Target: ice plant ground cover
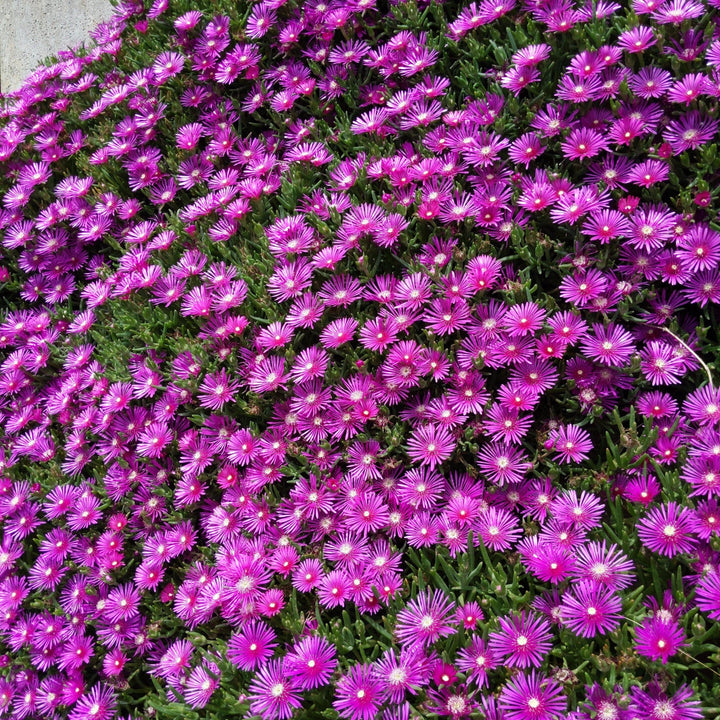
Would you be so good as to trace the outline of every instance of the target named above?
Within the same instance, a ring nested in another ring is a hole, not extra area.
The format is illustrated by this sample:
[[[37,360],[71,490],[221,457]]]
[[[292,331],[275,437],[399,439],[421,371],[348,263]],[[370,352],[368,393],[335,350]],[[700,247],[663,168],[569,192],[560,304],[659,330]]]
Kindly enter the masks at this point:
[[[720,416],[718,310],[720,279],[718,100],[720,96],[720,3],[716,0],[636,0],[629,4],[548,0],[387,4],[379,0],[279,1],[123,0],[88,50],[61,53],[0,105],[0,316],[0,718],[275,718],[556,720],[693,720],[720,714]]]

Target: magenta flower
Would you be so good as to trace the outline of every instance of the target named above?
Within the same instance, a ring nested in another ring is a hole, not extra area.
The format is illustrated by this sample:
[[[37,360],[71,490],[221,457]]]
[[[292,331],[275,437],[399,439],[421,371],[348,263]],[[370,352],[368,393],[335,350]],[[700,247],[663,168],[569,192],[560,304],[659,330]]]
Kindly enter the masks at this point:
[[[488,410],[488,418],[484,425],[484,429],[492,439],[501,442],[519,444],[525,438],[532,423],[532,417],[521,417],[517,409],[510,407],[510,408],[495,404]]]
[[[275,272],[268,282],[268,291],[273,298],[278,301],[284,301],[298,296],[309,287],[311,281],[312,269],[310,265],[304,260],[297,260],[282,266]]]
[[[381,703],[382,684],[374,677],[373,668],[370,664],[356,664],[338,681],[335,698],[333,705],[341,717],[350,720],[374,720]]]
[[[590,359],[605,365],[620,367],[625,365],[635,350],[635,346],[632,336],[620,326],[612,324],[606,327],[598,324],[593,324],[593,335],[583,339],[580,346]]]
[[[604,634],[618,627],[622,608],[622,600],[609,588],[598,585],[591,581],[582,581],[570,589],[564,596],[560,611],[563,625],[582,637],[595,637],[598,633]]]
[[[651,27],[644,26],[638,26],[623,32],[619,37],[617,43],[618,46],[630,53],[639,53],[655,44],[656,40],[655,35]]]
[[[511,307],[504,316],[501,325],[512,335],[518,335],[522,336],[539,330],[542,326],[546,316],[546,312],[540,308],[534,303],[523,303]]]
[[[414,430],[408,441],[407,450],[409,457],[414,461],[433,469],[451,456],[455,448],[455,442],[449,431],[445,427],[433,425],[425,425]]]
[[[660,660],[665,665],[669,658],[677,653],[680,648],[686,646],[684,633],[675,620],[655,617],[644,619],[641,625],[635,629],[636,642],[635,646],[637,653],[655,661]]]
[[[466,328],[470,322],[470,309],[467,303],[461,298],[443,298],[432,302],[426,315],[426,325],[431,331],[440,336],[447,335]]]
[[[417,693],[417,688],[427,684],[427,670],[425,654],[415,648],[405,648],[397,656],[393,650],[387,650],[373,665],[373,675],[381,683],[383,696],[394,703],[401,703],[409,692],[413,694]]]
[[[379,458],[381,448],[380,443],[374,441],[353,443],[349,448],[348,467],[351,477],[355,480],[363,481],[381,478],[381,473],[377,465]]]
[[[695,422],[701,425],[714,425],[720,422],[720,391],[709,386],[705,386],[690,393],[685,402],[684,411],[691,421]]]
[[[387,525],[389,518],[389,512],[383,499],[373,493],[365,493],[357,499],[346,513],[346,522],[347,526],[350,530],[364,535],[374,532]]]
[[[456,664],[459,670],[467,673],[468,679],[471,679],[479,688],[488,683],[487,672],[496,667],[496,661],[492,653],[485,646],[485,644],[481,637],[474,636],[469,647],[461,649],[458,653]]]
[[[557,681],[544,677],[533,670],[528,674],[520,674],[510,681],[503,688],[498,703],[508,720],[558,720],[565,713],[567,702],[564,696],[563,689]]]
[[[522,612],[518,615],[498,618],[500,629],[489,634],[488,647],[494,657],[513,667],[526,668],[532,666],[539,667],[551,648],[551,642],[550,627],[547,621],[534,613]]]
[[[524,561],[529,571],[545,582],[557,584],[570,577],[575,569],[576,562],[573,553],[568,549],[553,542],[541,541],[523,548],[522,541],[518,545],[523,556]]]
[[[259,715],[265,720],[288,720],[297,708],[301,707],[301,696],[293,680],[287,677],[283,669],[282,661],[274,660],[259,669],[250,684],[249,689],[250,709],[252,713]]]
[[[493,443],[482,448],[478,458],[479,468],[492,482],[500,486],[513,482],[520,482],[530,465],[520,449],[497,443]]]
[[[697,605],[703,612],[707,612],[710,619],[720,619],[720,575],[716,572],[710,572],[700,579],[696,587],[695,596],[695,600]]]
[[[559,463],[580,462],[588,458],[588,452],[593,449],[593,445],[589,433],[585,430],[575,425],[561,425],[558,429],[551,432],[549,438],[548,443],[553,450],[559,454]]]
[[[253,369],[251,371],[248,377],[248,385],[251,390],[259,393],[270,392],[284,386],[289,376],[285,372],[285,362],[284,357],[272,356],[266,358]]]
[[[485,545],[497,551],[510,549],[522,533],[515,517],[507,511],[490,506],[486,511],[481,513],[475,523],[475,527],[478,536]]]
[[[596,541],[581,545],[577,548],[575,572],[579,580],[587,580],[614,590],[619,590],[631,585],[634,577],[633,564],[615,544],[606,547],[606,541],[600,543]]]
[[[155,673],[162,678],[176,678],[184,675],[186,670],[190,667],[191,661],[194,651],[192,644],[186,640],[177,640],[170,645],[167,649],[160,657],[155,666]]]
[[[350,582],[344,572],[340,571],[334,571],[329,573],[320,581],[319,586],[318,598],[321,605],[331,608],[337,607],[343,605],[350,594]]]
[[[545,60],[550,56],[551,48],[548,44],[544,43],[530,45],[522,48],[514,53],[512,57],[512,62],[521,67],[536,65]]]
[[[650,251],[659,250],[671,238],[675,228],[676,220],[675,214],[663,207],[650,205],[641,207],[629,216],[630,230],[628,237],[628,243],[633,247]]]
[[[406,607],[398,613],[395,632],[402,645],[425,647],[433,643],[440,638],[450,635],[455,632],[454,624],[451,624],[454,609],[450,600],[446,598],[443,592],[439,590],[432,591],[428,590],[408,603]]]
[[[708,78],[703,73],[690,73],[675,81],[668,91],[667,99],[672,102],[681,103],[688,105],[698,97],[704,95],[712,93],[712,86]]]
[[[235,666],[245,670],[249,670],[265,666],[272,656],[277,644],[274,631],[265,623],[258,621],[251,621],[241,630],[230,637],[227,650],[228,658]]]
[[[718,127],[718,122],[694,110],[686,113],[679,118],[668,123],[663,135],[664,140],[670,144],[674,153],[678,154],[687,150],[700,148],[714,136]],[[671,76],[668,72],[665,90],[669,89]]]
[[[114,691],[110,687],[101,685],[94,685],[88,693],[82,695],[74,706],[68,717],[72,720],[109,720],[116,716],[116,699]]]
[[[607,140],[602,134],[594,130],[587,128],[581,128],[572,131],[561,145],[564,155],[571,160],[583,159],[596,156],[601,152],[607,149],[608,145]]]
[[[367,348],[376,351],[381,351],[385,349],[395,341],[398,334],[391,319],[378,318],[373,320],[368,321],[359,334],[359,338],[362,345]]]
[[[127,620],[139,614],[140,594],[133,584],[129,583],[110,590],[105,605],[104,612],[110,621]]]
[[[328,324],[322,332],[320,338],[322,345],[327,348],[335,349],[352,340],[356,329],[358,325],[357,321],[352,318],[346,317],[334,321]]]
[[[676,720],[702,720],[704,714],[701,708],[699,700],[693,698],[693,690],[686,685],[681,685],[671,696],[664,691],[656,681],[651,681],[645,690],[638,686],[631,688],[631,699],[630,710],[642,717],[652,718],[665,715]]]
[[[205,707],[220,684],[219,676],[219,670],[215,664],[210,668],[212,674],[205,665],[201,665],[194,668],[191,672],[185,685],[184,693],[184,697],[187,703],[193,708],[200,708]]]
[[[669,502],[657,507],[653,508],[642,518],[637,522],[638,535],[642,543],[651,550],[665,556],[672,557],[680,553],[689,552],[697,542],[693,530],[694,524],[691,510],[674,502]]]
[[[576,490],[567,490],[551,502],[549,509],[554,518],[566,528],[572,527],[580,529],[587,529],[600,526],[600,520],[604,511],[604,504],[598,497],[586,491],[582,491],[579,496]]]
[[[683,607],[667,601],[632,631],[638,663],[624,675],[625,694],[592,682],[567,709],[560,676],[538,674],[560,636],[581,638],[561,647],[571,668],[582,643],[612,632],[618,653],[629,650],[620,626],[626,590],[653,574],[605,537],[610,511],[641,509],[636,547],[673,558],[689,554],[679,571],[697,611],[720,619],[717,542],[720,526],[720,391],[700,384],[713,343],[708,326],[720,300],[720,235],[713,224],[718,192],[711,175],[720,87],[720,45],[711,15],[720,0],[633,0],[626,8],[615,2],[478,0],[455,12],[438,43],[438,9],[420,1],[421,29],[401,6],[402,29],[376,0],[255,3],[238,23],[205,7],[173,17],[169,0],[122,0],[87,52],[64,51],[0,103],[0,159],[4,167],[0,223],[0,291],[7,305],[0,318],[0,634],[11,659],[0,688],[0,715],[110,719],[128,701],[125,679],[147,670],[164,684],[167,698],[199,710],[216,703],[221,677],[210,644],[200,652],[182,628],[214,637],[243,682],[236,690],[252,715],[272,720],[328,710],[347,720],[407,720],[412,714],[540,720],[577,716],[698,719],[700,700],[692,695],[675,663],[675,685],[649,680],[652,668],[684,652]],[[515,613],[483,607],[491,628],[480,636],[480,597],[460,595],[452,571],[481,546],[518,561],[526,604]],[[614,411],[639,415],[655,439],[607,477],[608,498],[572,465],[594,459],[596,480],[607,475],[601,443]],[[400,649],[380,643],[364,666],[339,658],[324,629],[345,612],[363,614],[366,634],[387,623]],[[526,48],[491,47],[479,79],[491,92],[468,93],[459,67],[499,29],[484,28],[514,10],[503,23],[527,31]],[[161,331],[154,344],[131,333],[140,318]],[[573,49],[591,26],[611,33]],[[676,477],[662,484],[647,459]],[[512,110],[525,92],[532,102],[519,113]],[[146,51],[166,31],[166,44]]]
[[[417,508],[429,510],[436,506],[443,493],[445,485],[443,478],[437,473],[425,467],[410,469],[398,483],[398,498],[403,502]]]
[[[406,540],[411,547],[430,547],[436,544],[439,540],[441,528],[441,524],[438,517],[427,512],[419,512],[408,518],[400,515],[400,521],[394,530],[398,533],[403,531]],[[389,522],[393,523],[393,514],[391,513]]]
[[[301,384],[308,382],[317,378],[322,378],[325,373],[329,359],[327,353],[321,349],[316,347],[311,347],[298,354],[289,374],[296,383]]]
[[[305,690],[319,687],[328,683],[337,664],[335,648],[324,637],[305,637],[284,657],[283,664],[285,671],[297,684],[300,689]]]
[[[680,383],[685,370],[683,361],[675,355],[671,346],[664,342],[652,341],[640,352],[641,362],[641,370],[653,385],[667,385]]]

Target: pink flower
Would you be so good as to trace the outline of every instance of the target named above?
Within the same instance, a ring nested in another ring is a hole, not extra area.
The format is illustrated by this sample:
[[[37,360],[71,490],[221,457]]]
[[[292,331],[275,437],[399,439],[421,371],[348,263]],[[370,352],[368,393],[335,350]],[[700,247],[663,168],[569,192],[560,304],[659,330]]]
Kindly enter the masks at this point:
[[[486,511],[482,512],[475,523],[476,533],[486,546],[497,551],[506,550],[512,547],[514,543],[522,533],[515,517],[507,511],[490,506]]]
[[[593,360],[605,365],[621,367],[625,365],[635,351],[635,346],[632,336],[620,326],[610,324],[607,328],[598,324],[593,324],[593,335],[581,340],[581,346],[584,352]]]
[[[301,707],[301,698],[298,687],[293,679],[287,677],[284,671],[282,662],[278,660],[272,660],[257,671],[249,686],[250,711],[254,714],[259,715],[265,720],[288,720],[297,708]]]
[[[112,688],[104,685],[94,685],[87,694],[83,694],[77,701],[69,715],[69,720],[111,720],[111,718],[116,717],[115,711],[117,706],[115,694]]]
[[[657,507],[653,508],[642,518],[638,522],[637,527],[638,535],[642,543],[651,550],[667,557],[672,557],[680,553],[690,552],[698,540],[694,537],[692,512],[689,508],[680,506],[674,502],[669,502]]]
[[[322,332],[320,336],[320,340],[324,347],[328,348],[335,349],[352,340],[358,323],[355,319],[348,317],[344,317],[329,323]]]
[[[507,312],[503,318],[501,325],[512,335],[516,335],[523,336],[529,333],[532,333],[541,328],[546,316],[546,312],[534,303],[529,302],[512,306]]]
[[[623,32],[618,39],[617,44],[619,47],[630,53],[639,53],[655,44],[656,40],[654,32],[651,27],[643,26],[638,26]]]
[[[500,486],[512,482],[519,482],[531,465],[521,450],[499,443],[492,443],[483,448],[478,456],[479,468],[492,482]]]
[[[352,666],[348,672],[341,677],[337,684],[335,699],[333,706],[340,716],[349,720],[374,720],[382,701],[382,685],[375,677],[372,666],[368,664],[357,664]]]
[[[624,198],[621,198],[618,202],[618,210],[624,214],[629,215],[633,213],[637,206],[639,202],[639,198],[632,196],[628,196]]]
[[[671,656],[676,654],[680,648],[687,645],[683,631],[674,619],[655,616],[649,618],[645,618],[640,626],[635,629],[635,648],[638,653],[655,661],[660,660],[665,664]]]
[[[699,207],[707,207],[711,202],[711,195],[709,191],[702,191],[695,194],[693,198],[693,202]]]
[[[405,646],[427,647],[440,638],[453,634],[456,630],[451,622],[453,611],[452,603],[441,590],[431,591],[427,590],[408,603],[397,615],[397,620],[395,632],[401,643]]]
[[[582,159],[594,156],[607,149],[608,145],[606,138],[602,133],[588,128],[574,129],[561,144],[562,149],[565,156],[570,159]]]
[[[455,448],[456,443],[447,429],[441,426],[425,425],[413,431],[408,442],[407,451],[410,458],[422,465],[428,465],[431,470],[450,457]]]
[[[564,596],[560,611],[563,625],[581,637],[595,637],[598,633],[606,634],[619,626],[622,607],[622,599],[610,589],[596,584],[591,581],[583,581],[578,584],[572,586]]]
[[[705,576],[701,578],[696,587],[695,601],[699,609],[708,613],[708,617],[715,620],[720,619],[720,574],[716,572],[708,572]]]
[[[567,702],[561,685],[556,681],[550,678],[546,678],[533,670],[528,674],[520,674],[510,681],[503,687],[498,704],[507,720],[554,720],[565,713]]]
[[[286,673],[297,682],[299,689],[306,690],[327,685],[337,665],[335,647],[328,642],[324,637],[309,636],[302,639],[284,656],[283,665]]]
[[[593,449],[593,444],[587,431],[575,425],[570,424],[561,426],[556,430],[551,432],[549,439],[550,447],[560,456],[559,463],[580,462],[588,458],[588,452]]]
[[[512,667],[526,668],[532,666],[539,667],[551,648],[550,624],[544,619],[531,611],[527,615],[524,611],[516,615],[497,618],[501,628],[489,634],[488,647],[495,658]]]
[[[225,403],[232,401],[234,394],[238,387],[236,382],[230,380],[224,367],[218,372],[207,375],[199,387],[198,397],[201,407],[206,407],[213,410],[218,410],[222,408]]]

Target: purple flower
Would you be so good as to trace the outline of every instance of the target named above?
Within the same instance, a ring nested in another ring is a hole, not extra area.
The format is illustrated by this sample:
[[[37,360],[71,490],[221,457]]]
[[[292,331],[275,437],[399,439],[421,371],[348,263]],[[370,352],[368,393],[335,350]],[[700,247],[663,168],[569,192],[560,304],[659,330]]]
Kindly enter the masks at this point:
[[[562,688],[557,681],[544,677],[533,670],[528,674],[520,674],[510,681],[503,688],[498,703],[508,720],[557,720],[565,713],[567,702],[564,696]]]
[[[554,518],[560,522],[564,527],[587,528],[598,527],[604,510],[604,506],[601,500],[591,493],[582,490],[579,496],[576,490],[566,490],[563,494],[553,500],[550,506],[550,511]]]
[[[155,672],[159,677],[174,679],[185,675],[187,670],[190,666],[194,650],[192,644],[186,640],[177,640],[171,644],[159,658],[155,664]]]
[[[716,425],[720,420],[720,390],[717,390],[710,386],[705,386],[690,393],[685,402],[684,411],[690,420],[701,425]]]
[[[610,589],[590,581],[582,581],[567,592],[563,599],[560,611],[563,625],[581,637],[594,637],[599,633],[604,634],[613,630],[619,625],[622,600]]]
[[[696,587],[695,596],[697,606],[703,611],[708,613],[708,616],[713,619],[720,619],[720,575],[716,572],[710,572],[701,578]]]
[[[219,675],[219,669],[213,664],[210,668],[204,665],[196,666],[191,672],[184,687],[184,698],[191,708],[200,708],[205,707],[220,684]]]
[[[357,321],[350,317],[346,317],[330,322],[321,333],[320,340],[324,347],[328,348],[335,349],[346,343],[350,342],[353,339],[355,331],[358,325]]]
[[[286,720],[291,717],[295,709],[301,707],[301,697],[295,682],[284,673],[282,661],[274,660],[258,670],[249,686],[250,709],[253,714],[259,715],[265,720],[273,720],[277,718],[281,720]]]
[[[285,656],[283,663],[285,672],[296,681],[299,688],[305,690],[319,687],[328,683],[337,664],[335,648],[324,637],[305,637]]]
[[[481,638],[474,636],[469,647],[461,649],[458,653],[457,658],[457,668],[465,673],[479,688],[488,683],[487,672],[495,668],[496,664],[494,656],[486,647],[484,642]]]
[[[424,425],[413,431],[408,442],[407,451],[410,458],[421,465],[427,465],[432,470],[451,456],[455,448],[455,442],[448,430],[442,426]]]
[[[559,463],[580,462],[588,458],[588,452],[593,449],[593,445],[589,433],[585,430],[575,425],[561,425],[557,430],[551,431],[548,442],[549,446],[560,456]]]
[[[115,716],[116,704],[115,692],[110,687],[101,685],[95,685],[88,693],[81,696],[73,708],[69,716],[70,720],[109,720]]]
[[[638,686],[634,686],[631,690],[631,699],[630,710],[643,717],[654,718],[665,716],[677,720],[701,720],[704,714],[700,706],[700,701],[693,698],[693,690],[686,685],[681,685],[672,696],[663,691],[656,681],[651,681],[645,690]]]
[[[619,47],[630,53],[639,53],[655,44],[656,40],[654,32],[650,27],[644,26],[638,26],[623,32],[618,39],[617,43]]]
[[[432,591],[427,590],[407,604],[398,614],[395,632],[402,645],[424,647],[433,643],[440,638],[453,634],[456,630],[451,622],[453,611],[452,602],[439,590]]]
[[[606,542],[592,542],[578,546],[576,554],[576,572],[578,579],[591,581],[597,585],[605,586],[613,590],[619,590],[631,585],[634,577],[633,564],[615,544],[606,547]]]
[[[526,668],[532,666],[539,667],[551,648],[549,623],[541,617],[533,613],[522,612],[518,615],[498,618],[500,629],[489,634],[488,647],[494,658],[498,659],[502,658],[503,662],[513,667]]]
[[[500,486],[513,482],[519,482],[523,477],[529,466],[525,456],[519,449],[499,443],[493,443],[484,447],[478,456],[479,468],[492,482]]]
[[[635,629],[636,642],[635,646],[637,653],[655,661],[660,660],[666,664],[670,656],[675,655],[681,647],[686,646],[684,633],[675,620],[655,616],[644,619],[641,625]]]
[[[340,716],[349,720],[373,720],[381,704],[382,685],[374,676],[372,664],[357,664],[352,666],[348,672],[342,676],[338,682],[333,706]]]
[[[637,522],[638,535],[642,543],[651,550],[665,556],[672,557],[680,553],[689,552],[698,541],[694,538],[692,512],[689,508],[681,506],[674,502],[669,502],[657,507],[653,508],[642,518]]]
[[[516,518],[506,510],[490,507],[485,511],[481,513],[475,523],[475,527],[478,536],[487,547],[497,551],[510,549],[523,532],[518,526]]]
[[[250,621],[242,630],[233,634],[228,642],[228,658],[235,666],[245,670],[249,670],[265,666],[272,656],[277,644],[274,631],[267,625],[260,621]]]

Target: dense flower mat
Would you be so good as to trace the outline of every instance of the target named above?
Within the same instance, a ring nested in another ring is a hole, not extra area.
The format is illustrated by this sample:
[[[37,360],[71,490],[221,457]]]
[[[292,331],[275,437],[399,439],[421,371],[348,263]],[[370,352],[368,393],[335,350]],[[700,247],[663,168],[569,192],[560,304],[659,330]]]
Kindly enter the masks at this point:
[[[717,157],[720,32],[718,0],[636,0],[631,4],[548,0],[386,4],[380,0],[121,1],[112,20],[96,29],[93,49],[65,52],[1,100],[0,433],[0,717],[105,720],[112,718],[485,718],[489,720],[691,720],[720,714],[720,507],[720,392],[717,388],[720,229],[716,222],[720,161]]]

